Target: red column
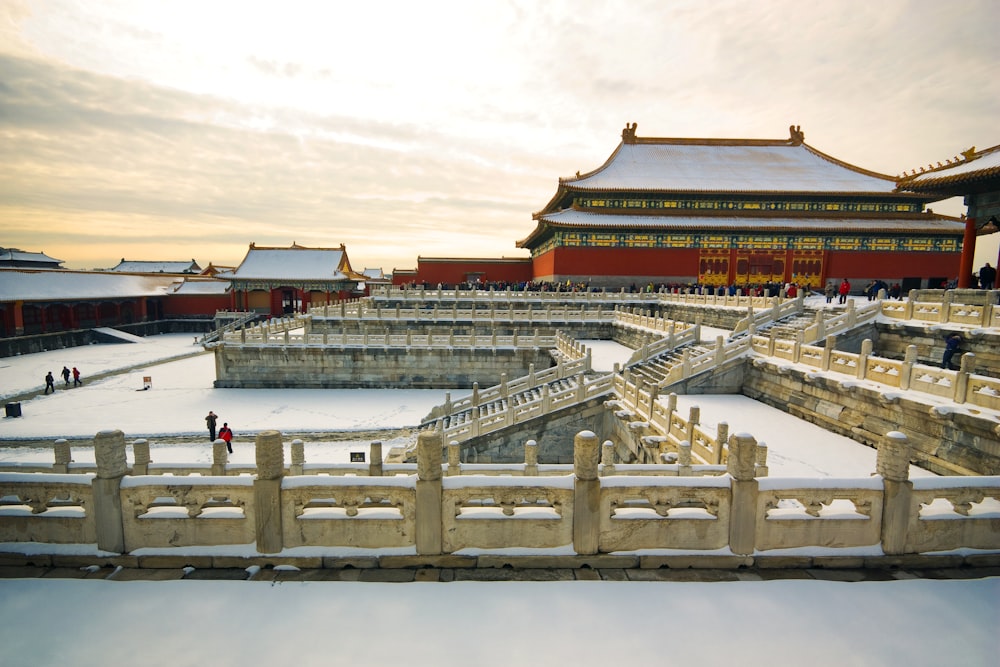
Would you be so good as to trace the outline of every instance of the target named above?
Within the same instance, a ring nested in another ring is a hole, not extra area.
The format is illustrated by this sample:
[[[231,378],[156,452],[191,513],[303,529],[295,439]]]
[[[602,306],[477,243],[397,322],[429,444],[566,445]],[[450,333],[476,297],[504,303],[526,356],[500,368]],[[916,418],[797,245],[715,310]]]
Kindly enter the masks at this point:
[[[12,305],[14,335],[24,335],[23,301],[15,301]]]
[[[960,266],[957,284],[959,288],[967,288],[971,287],[970,282],[973,266],[976,242],[976,229],[975,218],[966,217]]]

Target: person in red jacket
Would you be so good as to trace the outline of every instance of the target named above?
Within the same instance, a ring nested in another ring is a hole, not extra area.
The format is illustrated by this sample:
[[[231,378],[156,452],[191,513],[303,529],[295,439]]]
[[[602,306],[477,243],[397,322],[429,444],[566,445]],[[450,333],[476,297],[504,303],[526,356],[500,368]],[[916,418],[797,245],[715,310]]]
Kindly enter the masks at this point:
[[[227,449],[230,454],[232,453],[231,441],[233,436],[233,432],[231,430],[228,426],[228,423],[224,423],[222,428],[219,430],[218,435],[219,438],[225,441]]]
[[[839,290],[839,304],[845,304],[851,288],[850,282],[845,278],[840,285]]]

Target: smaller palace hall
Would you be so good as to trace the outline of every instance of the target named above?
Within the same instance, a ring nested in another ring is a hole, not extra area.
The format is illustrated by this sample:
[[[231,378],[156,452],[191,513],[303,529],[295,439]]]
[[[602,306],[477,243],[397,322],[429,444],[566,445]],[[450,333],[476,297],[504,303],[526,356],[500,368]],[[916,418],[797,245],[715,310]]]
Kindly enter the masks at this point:
[[[877,279],[901,283],[903,289],[934,287],[958,275],[964,226],[961,220],[928,211],[926,205],[942,196],[897,189],[897,179],[845,163],[806,145],[802,131],[793,125],[787,139],[711,139],[638,137],[634,122],[623,130],[621,142],[605,163],[593,171],[560,180],[555,196],[533,217],[537,227],[516,245],[530,250],[534,280],[588,282],[596,286],[616,286],[634,282],[728,285],[793,282],[814,288],[845,278],[858,285]]]

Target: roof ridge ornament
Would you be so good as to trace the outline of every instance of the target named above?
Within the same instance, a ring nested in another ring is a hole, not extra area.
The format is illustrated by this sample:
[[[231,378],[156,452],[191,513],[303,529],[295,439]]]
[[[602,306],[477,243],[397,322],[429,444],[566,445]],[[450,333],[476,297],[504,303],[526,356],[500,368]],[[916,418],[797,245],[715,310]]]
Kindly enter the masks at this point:
[[[636,144],[636,133],[637,123],[633,122],[631,125],[627,122],[622,132],[622,137],[623,143],[630,144]]]
[[[789,126],[790,138],[790,142],[796,146],[801,145],[804,141],[804,134],[801,130],[801,126],[791,125]]]

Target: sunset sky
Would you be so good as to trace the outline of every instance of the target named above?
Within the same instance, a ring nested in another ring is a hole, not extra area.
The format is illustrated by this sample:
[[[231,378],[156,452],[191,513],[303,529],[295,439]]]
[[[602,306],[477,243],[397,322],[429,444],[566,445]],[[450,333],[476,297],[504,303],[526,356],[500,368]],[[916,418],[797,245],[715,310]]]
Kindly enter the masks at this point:
[[[461,2],[40,1],[0,0],[0,246],[47,253],[71,268],[108,268],[123,258],[238,264],[251,242],[262,245],[346,246],[354,268],[414,269],[417,255],[471,257],[526,256],[514,243],[535,228],[531,218],[554,194],[559,177],[598,168],[616,147],[625,122],[638,122],[638,136],[787,138],[789,124],[801,125],[807,144],[854,165],[892,175],[999,143],[1000,84],[996,29],[1000,22],[1000,4],[992,0],[685,1],[616,2],[558,1]],[[956,201],[931,207],[956,216],[965,209]]]

